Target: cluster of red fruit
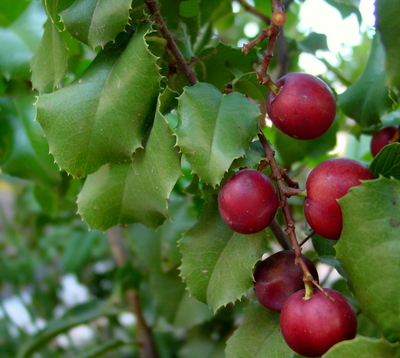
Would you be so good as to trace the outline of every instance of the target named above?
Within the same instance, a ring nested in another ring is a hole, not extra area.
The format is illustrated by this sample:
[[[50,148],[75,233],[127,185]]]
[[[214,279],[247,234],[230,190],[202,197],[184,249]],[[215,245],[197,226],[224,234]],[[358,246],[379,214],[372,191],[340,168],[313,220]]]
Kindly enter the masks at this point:
[[[354,338],[357,330],[357,321],[355,313],[351,305],[343,295],[336,291],[328,288],[321,290],[316,288],[309,297],[305,297],[303,270],[297,262],[294,251],[287,250],[276,253],[260,263],[254,272],[256,296],[263,306],[280,313],[280,320],[282,335],[289,346],[296,352],[302,355],[313,357],[322,355],[335,344],[341,341]],[[307,140],[319,137],[327,131],[333,122],[336,114],[336,100],[330,88],[321,80],[311,75],[300,73],[291,73],[281,78],[276,84],[280,89],[278,93],[270,92],[267,98],[267,113],[276,127],[287,135],[297,139]],[[304,207],[304,215],[309,225],[315,233],[328,239],[339,240],[343,223],[341,209],[337,200],[346,194],[350,188],[361,184],[361,181],[375,179],[374,175],[366,166],[355,160],[343,158],[333,158],[322,162],[309,173],[306,182],[306,197]],[[280,205],[279,197],[274,185],[268,176],[258,170],[246,168],[238,171],[229,178],[221,188],[218,197],[219,210],[224,221],[234,231],[244,234],[253,234],[266,228],[272,222]],[[303,259],[315,282],[318,282],[318,274],[313,263],[303,255]]]

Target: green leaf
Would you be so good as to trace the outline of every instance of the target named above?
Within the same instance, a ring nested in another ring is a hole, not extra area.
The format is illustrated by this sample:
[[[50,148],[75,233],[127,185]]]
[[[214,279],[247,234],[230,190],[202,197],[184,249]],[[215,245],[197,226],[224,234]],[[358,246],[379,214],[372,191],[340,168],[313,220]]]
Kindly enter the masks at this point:
[[[368,358],[375,358],[379,357],[390,358],[398,358],[400,355],[400,343],[392,344],[382,339],[379,340],[360,336],[354,338],[356,339],[341,342],[332,347],[328,352],[323,355],[323,358],[361,358],[359,357]]]
[[[267,309],[259,304],[257,300],[249,302],[247,309],[246,307],[243,321],[233,335],[227,342],[226,353],[226,358],[262,358],[266,357],[271,358],[293,358],[295,354],[286,344],[280,332],[279,319],[279,314]]]
[[[178,139],[177,143],[195,172],[204,181],[214,186],[219,183],[230,166],[233,160],[244,155],[250,144],[251,139],[257,134],[257,122],[259,114],[258,106],[249,102],[242,94],[234,93],[223,95],[212,85],[205,83],[200,83],[191,87],[187,87],[179,99],[178,110],[179,122],[176,132]]]
[[[61,12],[61,18],[65,25],[66,29],[70,32],[72,36],[94,48],[98,46],[104,47],[104,45],[110,41],[114,40],[117,35],[124,30],[125,26],[129,24],[129,11],[131,7],[132,0],[77,0],[71,7]]]
[[[199,5],[199,1],[197,0],[184,0],[186,1],[182,1],[179,5],[179,15],[185,18],[189,18],[198,16],[200,8]]]
[[[53,186],[58,184],[60,180],[60,175],[58,167],[54,163],[54,159],[49,153],[48,145],[43,135],[43,131],[39,124],[33,121],[34,115],[34,96],[30,95],[11,99],[4,97],[0,97],[0,122],[2,130],[0,132],[0,166],[2,171],[13,176],[32,180],[41,185]]]
[[[317,33],[315,32],[311,32],[305,39],[299,42],[299,46],[303,51],[315,54],[317,50],[329,51],[329,50],[327,42],[327,36],[324,34]]]
[[[324,154],[335,147],[336,143],[336,135],[338,130],[339,124],[337,120],[335,120],[331,127],[320,137],[310,140],[299,140],[290,137],[278,130],[275,131],[275,138],[273,142],[273,145],[278,152],[281,159],[285,165],[289,166],[295,162],[304,160],[305,157],[316,158]]]
[[[231,47],[221,43],[220,43],[215,47],[206,48],[197,55],[202,61],[199,62],[195,69],[199,79],[203,82],[211,83],[221,91],[225,89],[227,84],[235,78],[247,73],[254,71],[254,65],[259,59],[255,50],[246,55],[239,49]]]
[[[105,343],[101,344],[87,352],[83,353],[76,358],[93,358],[104,357],[106,353],[116,349],[125,345],[131,345],[131,343],[125,343],[123,340],[119,339],[111,339]]]
[[[376,3],[377,29],[380,34],[386,53],[386,68],[390,82],[400,88],[400,38],[398,35],[400,32],[400,25],[398,20],[400,16],[400,3],[395,0],[377,0]]]
[[[24,11],[28,6],[31,3],[28,1],[17,1],[17,2],[13,0],[2,0],[0,3],[0,27],[6,27],[8,26],[18,18]]]
[[[37,53],[33,57],[31,61],[32,81],[33,87],[39,90],[39,92],[51,92],[56,89],[65,74],[67,67],[67,52],[66,45],[62,36],[54,24],[48,19],[46,23],[43,37]]]
[[[375,177],[381,175],[388,178],[393,177],[400,180],[400,143],[394,143],[384,147],[373,160],[370,166],[370,170],[374,173]]]
[[[372,45],[366,65],[358,80],[354,83],[342,94],[339,97],[338,103],[344,113],[355,120],[362,127],[369,127],[380,122],[380,117],[388,111],[393,105],[388,86],[386,86],[386,73],[382,65],[385,59],[385,54],[383,46],[378,35],[375,35],[372,42]]]
[[[219,213],[216,198],[212,198],[203,212],[198,223],[194,226],[184,235],[179,244],[182,255],[181,275],[189,290],[190,294],[202,302],[206,303],[214,311],[222,306],[240,299],[253,285],[252,269],[256,263],[267,249],[267,235],[265,231],[251,235],[241,235],[230,230],[223,221]]]
[[[134,151],[142,145],[142,138],[147,122],[153,121],[159,86],[160,77],[156,63],[156,59],[148,50],[143,37],[149,32],[149,26],[145,25],[137,31],[124,51],[109,49],[100,52],[87,70],[79,78],[69,85],[53,93],[40,96],[37,102],[37,120],[43,128],[49,143],[50,149],[60,167],[75,177],[82,177],[97,171],[102,165],[130,160]]]
[[[251,73],[247,73],[239,77],[234,81],[233,86],[234,91],[240,92],[253,99],[264,103],[268,94],[269,90],[267,86],[259,84],[256,73],[252,71]]]
[[[343,214],[343,231],[340,239],[335,246],[338,258],[349,277],[351,287],[359,303],[364,314],[380,328],[388,340],[392,342],[400,339],[400,296],[397,291],[400,286],[400,197],[400,184],[399,180],[382,178],[364,182],[359,186],[352,188],[349,193],[339,200]]]
[[[66,332],[72,328],[81,324],[83,324],[104,316],[115,316],[117,312],[109,303],[99,300],[91,300],[93,301],[86,302],[73,307],[67,311],[64,315],[49,322],[45,328],[39,332],[23,345],[18,353],[18,358],[29,358],[37,351],[48,344],[53,338],[62,333]]]
[[[189,329],[211,318],[213,313],[204,303],[197,301],[194,297],[190,297],[181,279],[178,275],[177,270],[173,270],[163,274],[152,274],[150,277],[150,287],[152,294],[154,309],[175,327],[185,328]]]
[[[360,0],[326,0],[326,2],[337,9],[340,13],[343,19],[353,14],[353,13],[357,16],[359,24],[361,24],[362,18],[359,8],[360,6]]]
[[[119,224],[128,224],[139,222],[147,226],[155,228],[162,224],[168,216],[167,205],[167,200],[178,178],[181,174],[178,150],[175,146],[175,139],[164,117],[157,111],[154,124],[144,149],[138,149],[132,161],[126,163],[106,165],[86,179],[84,186],[78,197],[78,212],[91,228],[96,228],[102,231]]]

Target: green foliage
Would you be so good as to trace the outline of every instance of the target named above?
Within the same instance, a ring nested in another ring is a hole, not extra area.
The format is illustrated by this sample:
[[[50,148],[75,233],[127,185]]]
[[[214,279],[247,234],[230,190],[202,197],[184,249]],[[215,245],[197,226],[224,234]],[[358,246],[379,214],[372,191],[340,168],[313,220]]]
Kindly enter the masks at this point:
[[[140,318],[129,314],[132,295],[140,298],[140,311],[151,330],[160,357],[198,358],[298,357],[285,343],[280,332],[278,313],[269,311],[257,302],[252,288],[254,266],[266,255],[280,250],[278,237],[288,225],[279,208],[273,228],[251,235],[238,234],[229,229],[220,217],[217,202],[218,190],[234,171],[244,167],[261,168],[270,176],[271,170],[258,135],[260,126],[275,153],[278,165],[303,189],[308,172],[320,162],[333,156],[346,156],[364,162],[378,179],[364,182],[339,200],[345,221],[341,239],[337,242],[314,235],[302,251],[316,263],[325,287],[333,287],[347,296],[358,312],[359,329],[357,338],[334,345],[323,357],[398,357],[400,336],[399,261],[400,143],[389,144],[373,159],[368,148],[372,133],[384,125],[400,125],[399,4],[394,0],[376,0],[376,33],[362,32],[359,45],[336,54],[335,62],[325,55],[329,50],[329,37],[310,28],[304,33],[298,27],[303,1],[289,3],[286,21],[267,72],[273,81],[289,71],[301,71],[301,55],[313,56],[327,67],[319,74],[337,94],[338,103],[336,121],[322,137],[305,142],[284,136],[265,119],[265,100],[270,88],[259,83],[257,74],[269,40],[258,43],[247,55],[240,46],[254,39],[247,36],[250,24],[260,31],[268,25],[264,16],[271,17],[271,2],[256,0],[250,11],[235,0],[158,0],[159,11],[171,36],[198,81],[196,85],[187,78],[188,69],[182,68],[170,47],[170,40],[143,0],[15,0],[0,1],[0,222],[0,357],[139,357],[143,328]],[[287,200],[299,240],[310,234],[303,212],[304,197],[295,196]],[[362,17],[357,0],[326,0],[344,19],[354,15],[361,24]],[[73,277],[80,285],[81,293],[70,303],[64,296],[66,279]],[[22,307],[17,315],[28,316],[22,325],[7,308],[14,298]],[[86,340],[77,338],[76,328],[91,332]],[[340,147],[345,136],[346,151]]]

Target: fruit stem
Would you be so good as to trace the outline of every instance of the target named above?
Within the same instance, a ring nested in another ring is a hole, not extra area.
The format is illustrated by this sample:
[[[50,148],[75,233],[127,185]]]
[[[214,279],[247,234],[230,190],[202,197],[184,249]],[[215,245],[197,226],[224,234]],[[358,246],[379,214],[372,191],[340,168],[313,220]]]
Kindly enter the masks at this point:
[[[303,272],[303,279],[306,291],[306,297],[310,298],[313,294],[313,284],[320,288],[320,287],[313,278],[302,257],[302,249],[296,237],[294,221],[293,221],[290,208],[287,202],[287,199],[290,195],[292,190],[300,190],[295,188],[286,187],[282,174],[283,170],[277,163],[275,157],[275,153],[261,129],[260,130],[258,136],[262,145],[263,145],[267,161],[271,168],[272,173],[271,177],[276,181],[282,205],[282,209],[287,227],[285,231],[290,239],[293,248],[295,252],[295,263],[300,265]],[[290,182],[294,183],[291,179]]]

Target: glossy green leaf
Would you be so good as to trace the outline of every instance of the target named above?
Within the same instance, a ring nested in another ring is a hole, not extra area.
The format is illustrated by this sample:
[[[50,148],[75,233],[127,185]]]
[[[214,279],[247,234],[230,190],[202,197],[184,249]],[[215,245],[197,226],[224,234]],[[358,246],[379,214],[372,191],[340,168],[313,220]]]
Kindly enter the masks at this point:
[[[43,37],[37,53],[33,57],[31,63],[31,69],[32,73],[31,80],[34,88],[35,88],[41,92],[51,92],[56,89],[64,76],[67,68],[67,49],[63,37],[59,31],[49,19],[46,22]]]
[[[132,161],[118,164],[105,165],[97,172],[88,177],[81,192],[78,197],[78,210],[80,214],[90,227],[103,231],[115,225],[139,222],[147,226],[155,228],[162,224],[168,216],[167,205],[167,200],[177,180],[181,174],[178,150],[175,146],[175,139],[165,119],[160,112],[156,113],[154,124],[144,149],[138,149]]]
[[[99,300],[94,300],[77,305],[71,308],[62,316],[51,321],[47,324],[45,328],[40,331],[22,346],[18,354],[17,358],[30,358],[36,351],[41,349],[59,334],[68,332],[72,328],[104,316],[115,316],[117,312],[109,303]]]
[[[267,235],[265,231],[251,235],[243,235],[234,232],[227,227],[220,216],[215,198],[213,198],[203,212],[198,223],[194,226],[184,235],[179,244],[182,255],[181,275],[189,290],[190,294],[200,301],[208,304],[209,307],[215,311],[222,306],[240,299],[253,285],[252,269],[256,263],[267,249]]]
[[[385,60],[385,54],[383,46],[378,35],[375,35],[372,44],[366,65],[361,75],[356,82],[351,85],[344,93],[339,96],[338,104],[344,113],[355,120],[361,127],[369,127],[380,122],[381,116],[387,112],[393,105],[388,86],[386,84],[386,73],[382,65]]]
[[[347,273],[350,280],[350,284],[356,298],[359,303],[364,314],[380,328],[388,340],[393,342],[400,339],[400,297],[398,290],[400,283],[400,180],[382,178],[364,182],[359,186],[352,188],[349,193],[339,200],[343,214],[343,229],[341,237],[335,247],[338,259]]]
[[[354,339],[348,341],[344,341],[334,346],[326,353],[321,357],[326,358],[361,358],[359,357],[368,358],[376,358],[380,357],[385,358],[398,358],[400,355],[400,343],[391,344],[383,339],[374,339],[366,337],[359,336]]]
[[[226,354],[226,358],[262,358],[266,357],[271,358],[293,358],[295,354],[286,344],[280,332],[279,318],[279,314],[267,309],[259,304],[257,300],[249,302],[248,306],[245,310],[243,321],[227,342]]]
[[[244,155],[250,144],[251,139],[257,134],[257,122],[259,114],[258,106],[249,102],[242,94],[234,93],[223,95],[212,85],[205,83],[200,83],[191,87],[187,87],[179,99],[178,110],[179,122],[176,132],[178,139],[178,145],[193,168],[194,172],[204,181],[214,186],[219,183],[230,166],[233,160]]]
[[[131,7],[132,0],[76,0],[72,6],[62,12],[61,16],[66,28],[72,36],[94,48],[98,46],[104,47],[104,45],[110,41],[114,40],[118,33],[122,32],[128,23],[129,17],[129,11]]]
[[[102,165],[130,160],[134,151],[142,145],[143,132],[148,121],[152,121],[158,94],[160,77],[156,63],[156,59],[148,50],[144,38],[150,28],[146,25],[137,31],[124,51],[109,49],[100,52],[87,70],[79,78],[69,85],[53,93],[40,96],[37,102],[37,120],[43,128],[51,150],[59,166],[66,171],[76,177],[85,176],[98,170]]]
[[[388,178],[393,177],[400,180],[400,143],[394,143],[384,147],[373,160],[370,166],[371,171],[374,173],[375,177],[381,175]]]
[[[390,82],[400,88],[400,38],[398,35],[400,32],[400,24],[398,20],[400,16],[400,3],[395,0],[377,0],[376,3],[377,29],[379,31],[386,53],[386,68]]]
[[[49,153],[48,145],[43,135],[43,131],[39,124],[33,121],[35,109],[33,105],[35,98],[31,95],[12,99],[5,97],[0,97],[0,122],[1,126],[0,137],[0,166],[2,171],[13,176],[32,180],[41,185],[47,185],[52,186],[57,184],[60,180],[60,175],[58,167],[54,163],[54,159]]]

